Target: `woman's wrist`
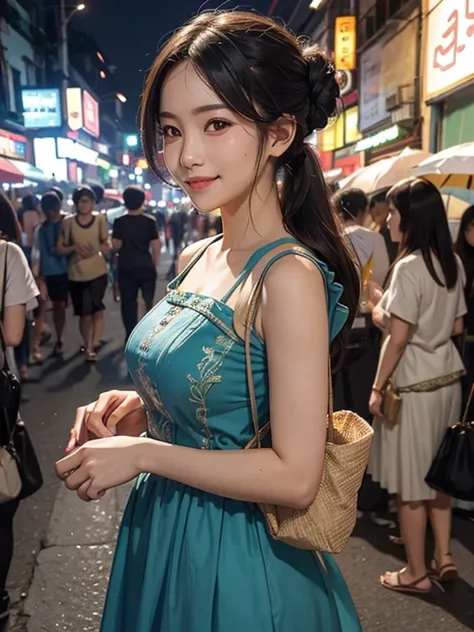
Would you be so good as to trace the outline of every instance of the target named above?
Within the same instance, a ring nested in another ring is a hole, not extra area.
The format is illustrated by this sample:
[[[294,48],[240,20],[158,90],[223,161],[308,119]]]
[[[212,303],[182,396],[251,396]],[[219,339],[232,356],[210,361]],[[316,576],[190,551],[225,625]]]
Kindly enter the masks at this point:
[[[382,396],[384,395],[384,389],[379,387],[375,385],[373,385],[371,391],[372,389],[372,392],[376,393]]]

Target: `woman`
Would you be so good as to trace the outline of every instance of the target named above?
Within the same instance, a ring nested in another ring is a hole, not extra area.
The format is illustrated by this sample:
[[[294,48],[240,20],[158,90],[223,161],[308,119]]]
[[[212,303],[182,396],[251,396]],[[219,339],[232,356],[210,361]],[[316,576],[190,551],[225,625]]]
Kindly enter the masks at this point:
[[[391,493],[397,495],[399,520],[408,563],[402,571],[385,574],[381,579],[383,587],[393,590],[418,594],[428,593],[432,587],[432,578],[442,582],[454,579],[458,574],[450,552],[451,510],[450,498],[428,487],[424,480],[448,427],[459,421],[461,405],[461,390],[460,379],[464,371],[463,363],[451,338],[463,331],[463,317],[466,311],[463,289],[463,273],[461,264],[453,251],[444,205],[439,191],[430,183],[421,179],[410,178],[397,185],[387,193],[390,207],[389,224],[392,240],[400,243],[400,253],[393,268],[387,290],[373,313],[374,320],[387,334],[382,349],[370,400],[370,411],[375,415],[374,426],[375,433],[368,469],[374,479]],[[402,405],[396,421],[390,421],[382,415],[382,403],[388,383],[401,390]],[[435,541],[434,557],[427,571],[425,564],[425,541],[427,517],[431,524]]]
[[[358,273],[339,233],[318,161],[304,140],[314,129],[323,129],[336,111],[339,92],[334,69],[313,47],[303,51],[293,35],[269,19],[251,13],[218,11],[202,14],[172,36],[158,56],[148,78],[142,103],[142,133],[147,160],[159,175],[158,145],[163,139],[166,167],[199,210],[207,213],[221,207],[224,235],[190,246],[180,256],[178,277],[171,283],[169,294],[137,325],[126,347],[127,362],[138,391],[103,393],[97,401],[79,410],[68,447],[69,455],[57,464],[58,475],[85,500],[99,498],[110,488],[140,475],[124,516],[102,624],[102,632],[240,632],[245,629],[271,632],[360,632],[360,625],[348,591],[332,556],[292,548],[271,538],[257,503],[265,502],[305,509],[317,494],[323,468],[328,398],[328,337],[340,349],[358,303]],[[270,266],[250,345],[261,424],[271,416],[272,440],[261,450],[243,450],[254,435],[247,388],[244,345],[232,323],[239,313],[238,296],[246,296],[266,265]],[[281,168],[286,172],[281,206],[276,189],[276,172]],[[102,439],[81,445],[88,430]],[[125,436],[111,437],[115,426]],[[147,427],[147,438],[137,436]]]
[[[81,186],[74,191],[72,199],[78,214],[63,219],[57,245],[57,254],[70,256],[68,266],[69,289],[75,315],[79,317],[79,329],[84,342],[83,350],[87,362],[94,362],[98,359],[96,353],[99,348],[104,325],[104,313],[105,307],[103,301],[108,282],[108,266],[106,260],[111,251],[106,214],[93,212],[97,196],[89,186]]]
[[[470,390],[474,385],[474,205],[466,209],[461,219],[455,250],[460,257],[464,267],[466,277],[465,294],[467,309],[467,313],[465,317],[465,337],[463,358],[466,369],[466,375],[464,379],[464,394],[463,400],[466,405]],[[455,508],[467,512],[474,516],[474,503],[470,503],[456,499],[453,502]],[[474,409],[469,410],[469,418],[474,419]]]
[[[39,293],[26,259],[20,247],[14,243],[0,240],[0,286],[3,286],[0,301],[1,326],[6,347],[9,365],[12,366],[12,359],[11,348],[19,345],[22,339],[25,325],[27,311],[35,308],[37,304],[37,297]],[[0,629],[8,617],[9,607],[9,598],[6,589],[6,581],[13,553],[13,519],[19,504],[18,499],[0,504]],[[0,229],[4,235],[6,226],[3,220],[3,213],[0,207]],[[0,345],[0,368],[4,366],[5,359]]]

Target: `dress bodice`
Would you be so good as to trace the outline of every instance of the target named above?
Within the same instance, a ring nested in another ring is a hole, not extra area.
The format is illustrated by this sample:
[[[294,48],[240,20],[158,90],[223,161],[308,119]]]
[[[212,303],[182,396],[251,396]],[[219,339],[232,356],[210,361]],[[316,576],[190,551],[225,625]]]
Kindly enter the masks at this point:
[[[245,353],[244,342],[233,327],[233,309],[225,302],[236,286],[244,280],[259,260],[272,249],[288,242],[288,248],[271,259],[267,265],[271,265],[276,259],[291,253],[297,242],[291,239],[284,239],[267,245],[253,254],[232,289],[222,300],[180,290],[179,286],[190,266],[170,284],[168,294],[140,322],[130,337],[126,350],[128,369],[149,413],[147,436],[175,444],[206,449],[236,449],[244,447],[254,436],[245,367]],[[265,344],[256,331],[251,331],[252,366],[260,424],[264,425],[269,419],[269,391]],[[338,302],[343,288],[334,281],[334,276],[323,263],[307,251],[302,254],[319,266],[326,282],[331,340],[339,332],[347,317],[347,309]]]

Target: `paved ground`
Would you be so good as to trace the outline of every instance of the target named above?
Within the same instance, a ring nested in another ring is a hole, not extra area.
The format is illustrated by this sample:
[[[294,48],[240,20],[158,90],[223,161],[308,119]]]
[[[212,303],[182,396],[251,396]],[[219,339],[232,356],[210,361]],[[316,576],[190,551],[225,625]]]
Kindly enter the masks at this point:
[[[24,406],[23,413],[36,444],[43,468],[46,483],[38,494],[22,503],[15,523],[16,547],[9,585],[16,603],[11,628],[15,632],[98,632],[107,579],[112,558],[114,541],[128,489],[121,489],[109,494],[99,503],[84,504],[75,495],[65,492],[54,475],[53,464],[62,454],[75,409],[79,405],[94,399],[98,393],[109,388],[124,387],[129,383],[123,361],[123,332],[118,308],[109,301],[105,338],[107,342],[96,366],[87,366],[76,351],[79,346],[75,323],[71,323],[68,351],[63,361],[47,361],[42,369],[42,382],[29,386],[30,403]],[[429,599],[422,600],[389,593],[379,586],[378,577],[384,570],[401,568],[403,552],[389,542],[386,529],[361,519],[348,547],[338,560],[352,592],[366,632],[412,632],[460,632],[474,629],[474,524],[459,520],[455,522],[453,550],[461,570],[461,578],[453,589],[445,594],[437,592]]]

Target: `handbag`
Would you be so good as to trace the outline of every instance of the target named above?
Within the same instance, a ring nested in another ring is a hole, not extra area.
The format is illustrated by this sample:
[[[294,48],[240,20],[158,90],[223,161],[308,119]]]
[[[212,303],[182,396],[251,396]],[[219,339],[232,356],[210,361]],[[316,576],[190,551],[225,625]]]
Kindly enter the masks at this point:
[[[43,480],[41,471],[35,451],[24,423],[19,415],[21,392],[20,382],[14,373],[9,368],[3,331],[3,311],[5,300],[7,272],[7,256],[8,244],[5,244],[4,253],[3,273],[0,284],[0,351],[4,357],[3,366],[0,370],[0,456],[2,473],[0,477],[0,503],[16,498],[23,499],[33,494],[42,486]],[[18,487],[18,478],[21,482]]]
[[[382,406],[382,413],[385,418],[392,423],[396,423],[399,415],[402,403],[402,399],[397,389],[390,383],[389,383],[383,395]]]
[[[333,553],[340,553],[349,539],[357,520],[357,498],[367,464],[373,431],[369,424],[356,414],[349,411],[333,412],[332,375],[330,359],[328,365],[329,377],[328,381],[329,389],[327,438],[322,478],[316,498],[309,508],[301,511],[286,507],[267,504],[258,504],[265,517],[267,527],[272,537],[296,548]],[[255,436],[244,449],[261,448],[261,440],[270,430],[270,421],[260,429],[258,419],[258,412],[251,363],[251,331],[253,326],[265,276],[268,271],[269,265],[261,275],[250,297],[250,305],[245,325],[245,346],[246,368],[250,399],[252,419]]]
[[[468,421],[470,409],[474,393],[474,384],[471,389],[468,401],[463,416],[462,421],[448,428],[426,477],[425,481],[431,488],[463,501],[474,501],[474,421]]]

